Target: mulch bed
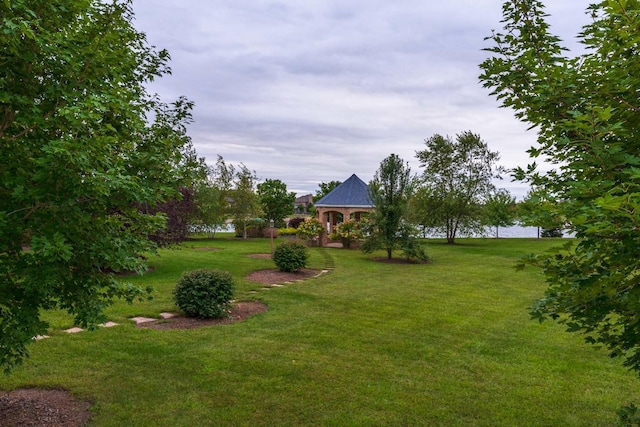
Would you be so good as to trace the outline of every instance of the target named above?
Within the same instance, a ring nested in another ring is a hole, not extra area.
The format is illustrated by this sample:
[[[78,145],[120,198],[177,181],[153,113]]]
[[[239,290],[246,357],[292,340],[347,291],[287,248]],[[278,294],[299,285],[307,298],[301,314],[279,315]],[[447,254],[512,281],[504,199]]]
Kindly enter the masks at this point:
[[[191,318],[183,316],[178,316],[167,319],[161,319],[156,321],[137,324],[139,328],[145,328],[162,330],[173,329],[192,329],[207,326],[211,326],[229,324],[244,320],[253,315],[267,311],[267,305],[258,301],[243,301],[233,305],[229,314],[229,317],[217,319],[203,319]]]
[[[20,389],[8,392],[0,391],[0,426],[7,427],[29,426],[48,427],[78,427],[86,425],[91,418],[90,403],[78,400],[65,390],[29,388],[31,389]]]

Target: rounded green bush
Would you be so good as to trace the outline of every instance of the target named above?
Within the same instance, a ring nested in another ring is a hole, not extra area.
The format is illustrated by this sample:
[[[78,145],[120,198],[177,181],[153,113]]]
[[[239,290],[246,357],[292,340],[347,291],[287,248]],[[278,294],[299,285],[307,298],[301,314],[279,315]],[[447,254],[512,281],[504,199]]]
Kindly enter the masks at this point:
[[[304,268],[307,264],[308,258],[307,248],[303,244],[291,241],[283,243],[276,248],[273,255],[273,259],[278,269],[282,272],[290,272],[297,271]]]
[[[229,308],[233,295],[234,285],[232,277],[229,272],[212,269],[200,269],[186,272],[185,272],[179,280],[174,290],[174,298],[177,305],[188,317],[194,317],[204,319],[228,317]]]

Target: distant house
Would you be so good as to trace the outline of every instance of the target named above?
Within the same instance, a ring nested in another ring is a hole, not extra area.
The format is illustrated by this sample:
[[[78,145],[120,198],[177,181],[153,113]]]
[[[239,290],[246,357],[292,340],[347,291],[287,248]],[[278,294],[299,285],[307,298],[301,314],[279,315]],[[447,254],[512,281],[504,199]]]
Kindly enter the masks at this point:
[[[347,219],[361,220],[362,214],[370,212],[374,210],[374,205],[371,199],[368,185],[354,174],[353,175],[325,196],[315,203],[317,219],[323,224],[326,224],[327,230],[327,234],[322,236],[321,245],[326,245],[328,235],[330,235],[337,224]]]
[[[296,214],[309,214],[309,209],[313,204],[313,198],[312,194],[306,194],[308,195],[301,196],[295,199],[294,206],[294,210]]]

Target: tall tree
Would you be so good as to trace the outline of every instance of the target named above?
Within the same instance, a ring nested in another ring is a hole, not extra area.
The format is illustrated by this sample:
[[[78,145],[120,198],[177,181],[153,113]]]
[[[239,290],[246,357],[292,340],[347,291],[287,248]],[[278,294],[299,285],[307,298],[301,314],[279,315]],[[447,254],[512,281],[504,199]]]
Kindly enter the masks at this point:
[[[504,168],[497,165],[500,153],[490,151],[487,144],[477,134],[467,131],[457,135],[455,140],[436,134],[425,141],[426,149],[416,152],[416,156],[423,168],[424,201],[435,210],[426,213],[434,215],[431,222],[433,230],[446,233],[447,242],[453,244],[458,233],[482,232],[483,224],[482,204],[495,189],[492,179],[501,177]]]
[[[250,170],[242,163],[236,173],[234,180],[234,187],[231,196],[230,211],[236,230],[242,229],[242,238],[247,239],[247,227],[252,219],[259,217],[262,213],[258,196],[255,189],[257,178],[255,172]]]
[[[167,158],[167,163],[163,166],[173,170],[176,176],[181,176],[180,183],[175,194],[154,204],[146,203],[138,204],[145,214],[161,215],[165,216],[165,224],[163,228],[151,234],[151,239],[160,246],[180,243],[186,239],[190,231],[190,226],[196,212],[196,206],[194,200],[194,188],[197,182],[202,181],[206,175],[206,165],[203,158],[198,157],[187,134],[186,125],[192,121],[191,115],[192,103],[184,98],[180,98],[171,109],[161,104],[155,111],[155,120],[148,130],[145,137],[153,141],[164,139],[168,141],[175,140],[171,144],[182,148],[171,157]]]
[[[640,3],[636,1],[604,1],[588,7],[592,20],[577,37],[587,50],[574,57],[566,56],[558,38],[550,34],[543,3],[531,0],[505,3],[503,7],[504,32],[496,32],[489,38],[494,44],[488,50],[494,55],[482,64],[483,73],[480,78],[505,107],[513,108],[519,118],[535,127],[539,130],[537,145],[529,151],[533,157],[541,156],[559,167],[547,174],[537,174],[533,166],[518,170],[518,175],[563,203],[555,207],[564,218],[577,238],[575,248],[548,256],[539,256],[533,261],[543,269],[548,285],[545,297],[534,307],[533,314],[540,319],[551,317],[566,323],[570,331],[584,332],[587,342],[605,346],[612,356],[623,356],[625,365],[640,373],[640,298],[638,249],[640,240],[640,108],[637,89],[640,85],[640,58],[638,44],[638,29],[640,25]]]
[[[417,247],[410,223],[406,220],[409,202],[415,186],[415,180],[408,165],[395,154],[391,154],[381,162],[380,166],[373,179],[369,184],[369,191],[375,210],[369,217],[370,225],[367,230],[366,239],[362,246],[363,252],[371,252],[377,249],[386,249],[388,259],[392,259],[392,252],[397,249],[404,249],[409,258],[415,256]],[[421,251],[419,258],[426,258]]]
[[[331,180],[333,181],[325,182],[321,182],[319,185],[320,189],[315,192],[314,197],[314,202],[316,202],[322,198],[327,195],[334,189],[340,185],[343,182],[335,180]]]
[[[35,1],[13,0],[0,2],[0,207],[0,365],[8,371],[27,356],[27,345],[34,336],[46,333],[48,325],[40,316],[43,310],[59,308],[74,314],[77,325],[88,326],[104,322],[103,309],[118,297],[131,301],[145,294],[144,290],[121,282],[113,273],[126,270],[142,272],[147,269],[141,256],[156,247],[148,237],[165,225],[164,217],[139,210],[140,205],[156,206],[174,196],[180,186],[189,184],[193,177],[189,166],[198,161],[183,128],[190,116],[191,103],[182,99],[168,106],[146,92],[145,84],[168,71],[166,51],[156,51],[147,44],[144,35],[133,28],[130,1],[66,0]],[[156,117],[150,125],[146,117]]]
[[[506,189],[499,189],[494,193],[489,195],[483,206],[485,218],[485,223],[490,226],[495,227],[495,237],[499,239],[499,227],[506,227],[514,225],[516,221],[516,204],[515,199]]]
[[[215,166],[208,166],[206,179],[199,181],[196,186],[194,198],[197,210],[192,225],[201,232],[206,232],[213,238],[217,229],[226,229],[226,220],[230,217],[229,207],[229,203],[233,181],[236,172],[234,166],[225,162],[222,156],[218,155]]]
[[[194,200],[194,194],[192,189],[187,187],[181,187],[178,194],[163,202],[153,207],[142,207],[147,214],[161,214],[166,218],[165,225],[162,229],[150,235],[150,238],[159,246],[166,246],[180,243],[186,240],[189,235],[191,223],[197,209]]]
[[[444,217],[443,214],[444,209],[443,200],[428,187],[419,185],[409,203],[409,214],[410,222],[420,227],[423,237],[427,237],[430,230],[437,230],[442,223]]]
[[[284,225],[283,219],[294,212],[294,205],[296,197],[295,193],[287,191],[286,184],[277,179],[268,179],[257,185],[257,191],[262,210],[266,219],[275,221],[280,226]]]

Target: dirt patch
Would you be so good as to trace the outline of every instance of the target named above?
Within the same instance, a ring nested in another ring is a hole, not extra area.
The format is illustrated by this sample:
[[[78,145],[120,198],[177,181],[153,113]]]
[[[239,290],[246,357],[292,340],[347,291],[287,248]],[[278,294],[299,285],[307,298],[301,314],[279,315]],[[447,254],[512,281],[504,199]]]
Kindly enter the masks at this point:
[[[146,328],[163,330],[172,329],[190,329],[209,326],[229,324],[244,320],[253,315],[267,311],[267,305],[258,301],[243,301],[233,305],[228,317],[219,319],[203,319],[191,318],[183,316],[178,316],[166,319],[162,319],[151,322],[146,322],[138,324],[138,328]]]
[[[289,282],[298,280],[302,280],[319,275],[318,271],[310,269],[304,269],[294,272],[284,272],[275,269],[271,270],[261,270],[250,273],[246,278],[248,280],[265,284],[275,284]]]
[[[65,390],[29,388],[31,389],[20,389],[8,392],[0,390],[0,426],[7,427],[27,426],[60,427],[77,427],[86,425],[91,418],[90,403],[78,400]]]

